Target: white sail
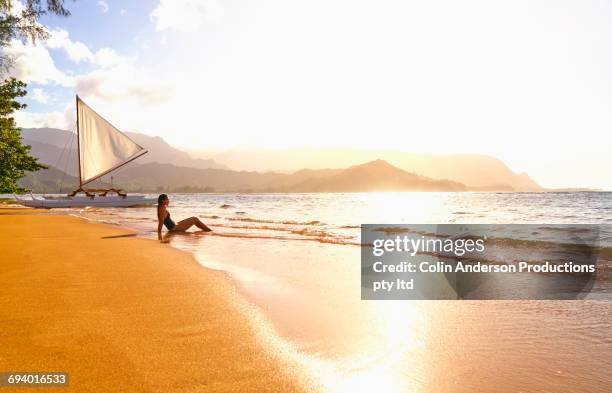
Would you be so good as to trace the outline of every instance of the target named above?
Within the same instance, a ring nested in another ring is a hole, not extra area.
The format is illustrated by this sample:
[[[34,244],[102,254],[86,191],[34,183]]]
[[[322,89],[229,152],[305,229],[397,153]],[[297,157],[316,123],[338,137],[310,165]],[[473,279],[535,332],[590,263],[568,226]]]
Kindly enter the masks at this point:
[[[77,97],[77,111],[80,176],[81,185],[90,182],[148,152],[124,134],[103,118]]]

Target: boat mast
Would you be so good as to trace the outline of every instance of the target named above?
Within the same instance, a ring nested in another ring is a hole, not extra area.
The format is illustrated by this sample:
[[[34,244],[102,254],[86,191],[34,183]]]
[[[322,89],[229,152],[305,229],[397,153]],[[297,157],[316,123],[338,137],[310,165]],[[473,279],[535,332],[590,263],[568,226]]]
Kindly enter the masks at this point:
[[[79,180],[79,189],[82,189],[83,184],[82,183],[81,167],[80,156],[80,145],[79,128],[79,124],[78,103],[78,93],[75,100],[76,102],[75,109],[76,107],[76,119],[77,141],[77,156],[78,160]]]

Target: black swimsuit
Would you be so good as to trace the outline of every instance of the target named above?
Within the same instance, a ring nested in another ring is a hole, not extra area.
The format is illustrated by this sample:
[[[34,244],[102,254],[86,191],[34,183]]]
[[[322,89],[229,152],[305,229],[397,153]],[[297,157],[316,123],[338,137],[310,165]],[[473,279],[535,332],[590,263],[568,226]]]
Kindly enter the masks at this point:
[[[167,228],[169,230],[173,230],[176,226],[175,222],[171,219],[170,214],[171,213],[167,212],[165,217],[163,223]]]

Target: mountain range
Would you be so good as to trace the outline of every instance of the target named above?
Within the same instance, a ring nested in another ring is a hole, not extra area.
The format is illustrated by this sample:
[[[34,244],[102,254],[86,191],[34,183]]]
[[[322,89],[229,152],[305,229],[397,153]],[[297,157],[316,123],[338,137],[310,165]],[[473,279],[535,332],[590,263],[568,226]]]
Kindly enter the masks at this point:
[[[73,176],[78,175],[77,160],[77,151],[76,134],[67,131],[51,128],[37,128],[29,129],[23,128],[21,132],[22,138],[25,143],[32,146],[31,153],[44,163],[55,167]],[[139,164],[150,163],[154,162],[201,169],[213,168],[222,169],[229,169],[228,167],[212,160],[193,158],[187,153],[171,146],[159,137],[153,137],[139,133],[125,132],[129,137],[140,145],[146,148],[149,152],[137,160]]]
[[[164,191],[173,192],[356,192],[379,191],[467,191],[471,190],[520,191],[543,191],[541,187],[526,175],[513,173],[503,162],[492,157],[472,155],[438,156],[415,155],[410,153],[386,152],[379,157],[372,157],[371,153],[354,156],[366,159],[357,164],[338,169],[303,169],[289,172],[233,170],[226,164],[233,161],[232,156],[215,155],[215,159],[195,157],[191,154],[171,146],[161,138],[127,132],[128,136],[149,151],[145,156],[113,173],[112,183],[129,191],[152,192]],[[41,192],[64,192],[78,184],[77,176],[78,172],[75,134],[67,131],[50,128],[22,129],[23,142],[32,146],[31,153],[51,169],[28,174],[21,182],[22,186]],[[318,157],[324,161],[333,151],[323,150],[318,152]],[[111,181],[110,176],[105,176],[96,186],[108,186]],[[271,159],[283,157],[282,152],[271,152]],[[294,165],[290,156],[285,156],[288,168]],[[335,152],[342,157],[347,157],[346,152]],[[262,162],[253,157],[253,162]],[[302,158],[295,155],[297,162]]]
[[[390,150],[340,149],[314,149],[310,148],[275,150],[255,150],[239,147],[222,151],[189,151],[194,157],[201,156],[216,160],[236,170],[271,170],[291,173],[302,168],[320,169],[327,168],[344,168],[379,159],[383,159],[392,165],[403,170],[436,179],[448,179],[463,183],[470,189],[516,191],[542,191],[541,187],[525,173],[514,173],[503,161],[491,156],[480,154],[420,154]]]

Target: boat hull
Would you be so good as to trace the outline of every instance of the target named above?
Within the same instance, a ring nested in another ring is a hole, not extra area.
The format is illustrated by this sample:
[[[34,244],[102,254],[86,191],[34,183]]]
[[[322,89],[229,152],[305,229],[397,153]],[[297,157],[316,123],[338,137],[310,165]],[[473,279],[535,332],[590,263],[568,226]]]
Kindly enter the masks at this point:
[[[125,197],[117,196],[96,196],[92,198],[85,196],[76,196],[72,197],[66,196],[38,196],[30,195],[29,197],[15,196],[17,202],[29,207],[46,208],[60,208],[83,207],[128,207],[146,205],[152,205],[157,203],[157,198],[148,198],[142,195],[129,195]]]

